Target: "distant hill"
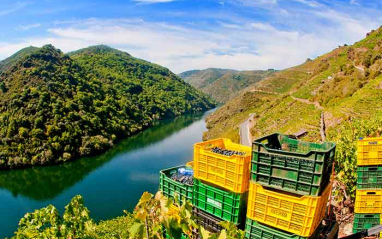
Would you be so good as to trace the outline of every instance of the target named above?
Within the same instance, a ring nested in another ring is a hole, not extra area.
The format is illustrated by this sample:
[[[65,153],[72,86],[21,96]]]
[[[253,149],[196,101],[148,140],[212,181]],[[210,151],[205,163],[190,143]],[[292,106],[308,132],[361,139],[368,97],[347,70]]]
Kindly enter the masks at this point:
[[[26,48],[0,63],[0,168],[18,167],[31,165],[64,162],[80,156],[89,155],[106,150],[120,139],[130,136],[153,124],[155,120],[174,117],[189,112],[207,110],[215,105],[210,98],[192,87],[166,68],[134,57],[124,52],[103,45],[90,47],[66,55],[49,44],[41,48]]]
[[[184,72],[179,74],[180,77],[187,82],[192,85],[196,87],[201,88],[206,86],[212,83],[221,77],[228,73],[234,73],[238,71],[228,69],[210,68],[207,69],[203,70],[193,70]]]
[[[179,75],[181,78],[196,88],[209,95],[219,103],[224,103],[233,98],[239,92],[247,87],[256,83],[268,76],[272,75],[275,71],[271,70],[265,71],[239,71],[227,69],[209,68],[204,70],[197,70],[187,71],[180,74]]]

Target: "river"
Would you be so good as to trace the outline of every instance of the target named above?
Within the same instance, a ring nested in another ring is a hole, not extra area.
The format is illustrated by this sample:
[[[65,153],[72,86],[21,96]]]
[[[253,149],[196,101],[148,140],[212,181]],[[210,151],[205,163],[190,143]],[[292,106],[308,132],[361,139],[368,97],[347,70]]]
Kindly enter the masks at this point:
[[[201,141],[203,133],[206,129],[204,118],[213,111],[182,116],[169,120],[161,121],[152,127],[130,138],[120,142],[114,148],[99,156],[84,158],[60,165],[40,167],[6,171],[0,171],[0,238],[13,236],[13,232],[17,229],[18,222],[24,214],[46,206],[52,203],[62,213],[72,197],[79,194],[84,197],[85,203],[91,213],[91,217],[98,221],[108,219],[122,215],[124,209],[132,211],[144,191],[155,193],[159,186],[159,170],[170,167],[180,165],[192,160],[193,152],[193,143]]]

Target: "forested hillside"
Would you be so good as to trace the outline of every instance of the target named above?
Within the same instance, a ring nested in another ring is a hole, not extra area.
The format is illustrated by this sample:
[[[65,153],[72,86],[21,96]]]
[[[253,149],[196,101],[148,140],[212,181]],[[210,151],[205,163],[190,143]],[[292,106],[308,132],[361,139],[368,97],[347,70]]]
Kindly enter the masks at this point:
[[[203,70],[193,70],[184,72],[178,75],[187,82],[196,88],[209,95],[219,103],[224,103],[236,96],[239,92],[247,87],[256,83],[268,76],[272,75],[276,71],[272,70],[262,71],[238,71],[226,69],[210,68]]]
[[[207,126],[210,130],[203,135],[205,139],[217,137],[227,137],[239,141],[238,126],[253,113],[254,117],[251,123],[251,133],[254,138],[277,131],[288,134],[292,134],[302,129],[307,130],[309,134],[303,139],[312,141],[331,140],[337,142],[337,175],[339,180],[347,184],[348,192],[354,195],[356,161],[356,141],[358,137],[364,137],[370,135],[378,135],[382,130],[381,104],[382,100],[382,28],[368,34],[365,39],[350,46],[343,46],[313,60],[307,60],[304,64],[280,71],[252,86],[218,110],[207,119]]]
[[[126,53],[104,46],[89,47],[66,55],[50,45],[39,48],[28,48],[21,51],[0,63],[0,138],[0,168],[8,168],[39,164],[49,164],[67,161],[79,156],[90,155],[104,150],[110,147],[119,139],[127,137],[151,125],[155,120],[172,117],[189,112],[205,110],[215,106],[211,99],[193,88],[167,69],[162,67],[133,57]]]
[[[11,69],[18,61],[27,56],[38,50],[38,48],[36,47],[31,47],[33,46],[22,49],[6,59],[2,61],[0,61],[0,72],[3,72]]]

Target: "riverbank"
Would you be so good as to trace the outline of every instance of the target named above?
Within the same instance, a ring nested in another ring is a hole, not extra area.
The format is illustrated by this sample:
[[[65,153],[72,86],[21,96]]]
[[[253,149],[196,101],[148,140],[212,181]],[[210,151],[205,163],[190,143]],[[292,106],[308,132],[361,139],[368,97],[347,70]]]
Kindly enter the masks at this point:
[[[202,140],[202,133],[206,130],[204,118],[214,110],[203,113],[190,114],[170,120],[158,122],[155,126],[117,144],[114,148],[99,156],[88,158],[84,158],[64,164],[44,167],[36,167],[0,172],[0,223],[0,238],[12,236],[19,220],[24,214],[46,206],[50,204],[55,205],[61,213],[66,204],[76,195],[82,195],[91,213],[91,217],[98,221],[117,217],[123,215],[123,210],[132,211],[144,191],[156,193],[159,183],[159,170],[176,165],[184,164],[192,159],[194,143]]]

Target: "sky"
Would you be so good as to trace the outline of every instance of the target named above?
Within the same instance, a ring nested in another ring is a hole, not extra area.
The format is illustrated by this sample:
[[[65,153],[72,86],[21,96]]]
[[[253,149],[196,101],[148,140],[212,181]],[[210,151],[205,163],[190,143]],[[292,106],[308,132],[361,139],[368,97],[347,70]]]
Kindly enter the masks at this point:
[[[379,27],[382,23],[382,1],[378,0],[228,0],[82,0],[0,0],[0,60],[10,56],[22,48],[29,46],[42,46],[46,44],[52,44],[64,52],[68,52],[93,45],[104,44],[127,52],[136,57],[141,58],[166,67],[176,73],[194,69],[203,69],[211,67],[241,70],[282,69],[302,63],[308,58],[313,59],[341,45],[351,44],[364,38],[368,32]]]

